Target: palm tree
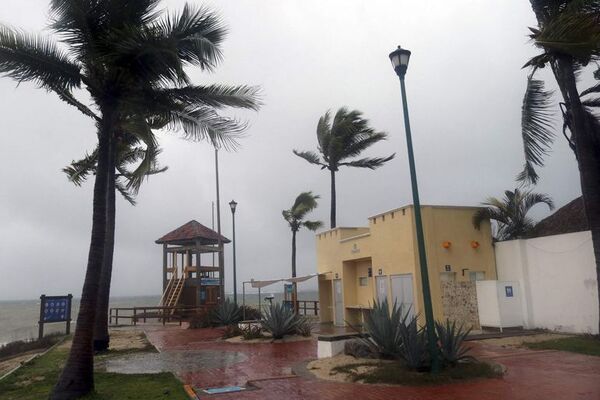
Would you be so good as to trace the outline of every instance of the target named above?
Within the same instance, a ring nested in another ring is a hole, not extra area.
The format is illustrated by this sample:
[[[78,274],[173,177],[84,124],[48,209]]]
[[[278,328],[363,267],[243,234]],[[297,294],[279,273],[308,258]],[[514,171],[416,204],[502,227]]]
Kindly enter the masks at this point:
[[[600,139],[600,122],[593,109],[600,107],[600,84],[579,92],[577,85],[578,76],[586,72],[585,68],[591,62],[597,62],[600,58],[600,0],[531,0],[532,8],[537,20],[537,27],[531,29],[531,39],[541,53],[528,61],[524,66],[531,68],[522,108],[522,132],[525,154],[525,168],[518,178],[524,182],[535,183],[538,178],[535,167],[543,166],[544,160],[554,139],[552,93],[544,89],[544,82],[534,77],[539,68],[549,67],[557,83],[562,100],[559,104],[563,120],[562,132],[575,154],[579,168],[582,196],[586,214],[591,231],[596,263],[596,271],[600,295]],[[600,80],[600,68],[597,68],[593,77]]]
[[[236,139],[246,126],[237,120],[219,115],[217,110],[224,107],[258,108],[257,88],[243,86],[209,85],[192,85],[184,67],[197,66],[204,70],[213,70],[223,58],[220,48],[225,31],[218,16],[203,8],[197,9],[186,5],[180,13],[170,15],[156,9],[159,0],[52,0],[50,10],[52,21],[51,27],[67,50],[58,47],[48,35],[30,35],[16,29],[0,25],[0,72],[20,82],[29,80],[58,95],[60,99],[95,120],[97,128],[98,150],[93,199],[92,231],[86,272],[75,333],[67,362],[51,395],[51,399],[75,399],[88,393],[94,389],[92,344],[98,296],[106,246],[108,193],[115,176],[116,142],[123,131],[133,135],[148,146],[155,142],[154,129],[181,128],[186,138],[193,140],[211,139],[229,147],[237,144]],[[94,106],[88,107],[76,98],[75,89],[86,89]]]
[[[138,146],[139,142],[135,136],[124,134],[117,146],[116,168],[118,172],[112,183],[109,179],[107,190],[107,222],[104,258],[99,287],[97,306],[97,313],[94,328],[94,334],[93,347],[95,352],[101,352],[108,349],[110,340],[108,328],[108,319],[111,276],[112,278],[116,208],[115,189],[132,205],[136,205],[135,198],[145,177],[166,171],[167,167],[158,167],[157,157],[160,152],[160,148]],[[73,161],[69,166],[63,169],[72,183],[79,186],[96,170],[98,152],[96,148],[92,153],[77,161]],[[134,170],[128,170],[129,165],[137,166]]]
[[[309,163],[321,166],[321,168],[330,170],[331,191],[330,228],[336,228],[336,195],[335,174],[341,166],[375,169],[394,158],[395,153],[387,157],[364,158],[352,160],[347,159],[359,156],[362,152],[374,144],[387,138],[387,134],[383,132],[376,132],[373,128],[369,127],[368,120],[362,118],[362,113],[357,110],[349,111],[346,107],[342,107],[336,112],[332,123],[329,110],[320,118],[317,127],[318,151],[320,155],[313,151],[301,151],[293,150],[294,154],[304,159]]]
[[[282,212],[283,217],[288,223],[292,232],[292,254],[291,258],[292,272],[292,277],[296,277],[296,235],[300,228],[305,227],[311,231],[315,231],[323,225],[322,221],[313,221],[305,220],[306,216],[317,207],[317,201],[320,197],[310,192],[303,192],[298,195],[293,205],[290,209],[284,210]],[[293,298],[292,300],[295,308],[297,296],[296,284],[294,282],[293,287]]]
[[[544,203],[548,206],[550,210],[554,209],[554,204],[552,200],[548,195],[515,189],[514,191],[507,190],[503,199],[491,197],[481,204],[487,207],[478,210],[473,217],[473,224],[476,229],[480,229],[482,222],[486,220],[493,220],[497,223],[494,236],[496,240],[502,241],[522,238],[534,227],[535,223],[527,214],[531,208],[538,204]]]

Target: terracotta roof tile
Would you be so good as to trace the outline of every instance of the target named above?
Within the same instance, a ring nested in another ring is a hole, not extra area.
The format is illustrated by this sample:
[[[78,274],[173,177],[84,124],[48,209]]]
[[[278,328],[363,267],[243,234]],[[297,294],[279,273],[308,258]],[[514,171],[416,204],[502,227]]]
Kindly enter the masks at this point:
[[[156,240],[157,245],[165,243],[172,244],[182,244],[185,242],[192,242],[197,239],[200,239],[202,244],[214,244],[218,242],[219,238],[219,234],[213,230],[201,224],[195,220],[192,220],[187,223],[161,237],[160,239]],[[221,235],[221,240],[225,243],[229,243],[230,240]]]

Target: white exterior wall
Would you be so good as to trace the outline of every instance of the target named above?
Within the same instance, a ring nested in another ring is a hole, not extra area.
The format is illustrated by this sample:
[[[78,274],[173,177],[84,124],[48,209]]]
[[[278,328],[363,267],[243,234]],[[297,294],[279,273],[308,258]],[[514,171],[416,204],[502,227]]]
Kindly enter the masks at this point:
[[[517,281],[505,281],[488,280],[476,282],[479,322],[482,327],[496,327],[500,329],[510,327],[520,327],[524,325],[523,319],[520,283]],[[507,296],[506,287],[510,287],[512,292],[511,296]]]
[[[496,243],[496,260],[498,281],[518,281],[522,292],[521,301],[524,324],[525,328],[542,328],[564,332],[583,333],[598,333],[598,321],[599,315],[597,281],[594,256],[590,231],[586,231],[524,240],[516,240]]]

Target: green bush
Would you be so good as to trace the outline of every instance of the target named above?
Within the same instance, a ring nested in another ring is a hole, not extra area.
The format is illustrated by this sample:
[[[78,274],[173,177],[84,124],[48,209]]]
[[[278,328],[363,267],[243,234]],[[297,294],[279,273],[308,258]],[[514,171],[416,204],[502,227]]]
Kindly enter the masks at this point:
[[[406,365],[409,369],[419,370],[425,368],[427,364],[427,343],[425,331],[424,329],[418,326],[417,316],[413,316],[407,323],[405,317],[399,326],[399,334],[402,345],[400,347],[400,356],[404,361]]]
[[[367,358],[374,359],[379,358],[380,355],[377,350],[371,343],[366,343],[365,339],[360,338],[356,339],[347,340],[344,344],[344,354],[352,356],[356,358]]]
[[[313,328],[313,325],[310,319],[304,316],[298,316],[298,323],[296,328],[296,332],[297,334],[302,336],[307,337],[311,336]]]
[[[208,328],[213,326],[211,315],[207,312],[202,312],[204,313],[194,314],[189,320],[189,329],[195,329]]]
[[[464,346],[464,341],[471,329],[465,330],[462,324],[457,328],[455,320],[451,323],[447,318],[445,324],[437,321],[435,324],[440,352],[445,363],[453,366],[460,361],[473,358],[467,354],[472,348]]]
[[[382,302],[374,301],[373,309],[365,316],[365,326],[369,337],[364,339],[365,344],[375,347],[380,354],[382,358],[391,359],[399,358],[402,339],[400,332],[401,326],[405,321],[407,317],[402,315],[401,309],[395,302],[390,312],[387,299]]]
[[[240,308],[233,302],[232,302],[226,297],[225,301],[220,304],[213,310],[212,315],[212,321],[215,325],[220,326],[227,326],[231,325],[236,324],[241,320],[241,315]]]
[[[295,334],[300,320],[294,311],[280,303],[276,303],[269,306],[261,323],[264,330],[271,333],[271,334],[274,339],[280,339],[287,335]]]
[[[261,318],[260,313],[258,309],[250,306],[244,305],[240,307],[240,313],[241,315],[244,320],[258,320]]]

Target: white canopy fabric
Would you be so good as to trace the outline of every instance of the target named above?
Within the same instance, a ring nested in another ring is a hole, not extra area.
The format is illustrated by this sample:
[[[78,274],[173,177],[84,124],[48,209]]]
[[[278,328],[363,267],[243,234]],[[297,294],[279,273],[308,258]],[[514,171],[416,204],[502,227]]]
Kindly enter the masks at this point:
[[[319,275],[317,272],[313,274],[297,277],[284,278],[268,280],[257,280],[251,279],[250,283],[252,288],[262,288],[279,282],[298,283],[306,281]]]

